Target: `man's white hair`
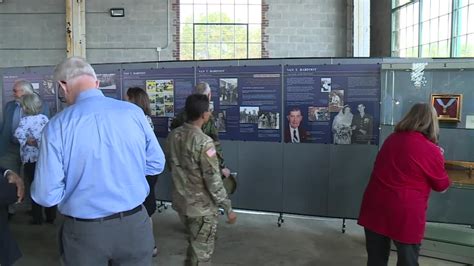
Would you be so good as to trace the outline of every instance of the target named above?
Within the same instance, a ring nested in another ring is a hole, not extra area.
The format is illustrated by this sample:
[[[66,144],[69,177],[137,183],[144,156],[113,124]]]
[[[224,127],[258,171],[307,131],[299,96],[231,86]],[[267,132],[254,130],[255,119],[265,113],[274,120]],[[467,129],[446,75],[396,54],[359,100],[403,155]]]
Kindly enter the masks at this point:
[[[95,71],[89,63],[87,63],[85,59],[81,57],[69,57],[61,62],[55,67],[54,74],[54,81],[69,81],[74,79],[80,76],[86,75],[97,79]]]
[[[28,81],[24,79],[20,79],[15,82],[13,88],[17,87],[22,89],[24,95],[25,94],[33,94],[34,92],[34,90],[32,84]]]
[[[211,93],[211,89],[208,83],[205,82],[201,82],[197,84],[195,88],[195,92],[196,94],[209,95],[207,94]]]

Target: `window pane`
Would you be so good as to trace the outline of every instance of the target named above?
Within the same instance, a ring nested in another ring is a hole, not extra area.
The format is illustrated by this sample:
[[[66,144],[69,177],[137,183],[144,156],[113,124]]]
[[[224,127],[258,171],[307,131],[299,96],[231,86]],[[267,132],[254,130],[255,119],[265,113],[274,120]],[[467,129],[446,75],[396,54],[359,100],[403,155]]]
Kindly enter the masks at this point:
[[[420,56],[425,57],[429,57],[429,44],[425,44],[427,45],[423,45],[422,48],[422,55]]]
[[[221,21],[220,5],[208,5],[208,15],[208,22],[211,23],[220,23]]]
[[[438,17],[440,13],[439,9],[440,1],[448,1],[446,0],[431,0],[430,12],[431,18],[433,18]]]
[[[248,0],[235,0],[235,4],[238,5],[236,4],[241,4],[245,5],[248,4]]]
[[[422,11],[422,21],[426,21],[430,19],[430,0],[424,0],[422,6],[423,6]]]
[[[200,60],[207,59],[208,57],[207,44],[196,44],[195,47],[195,58],[196,60]]]
[[[440,3],[440,15],[444,15],[449,13],[451,12],[452,4],[452,0],[441,0]]]
[[[407,19],[407,9],[408,8],[404,7],[400,9],[400,26],[399,26],[401,29],[406,28],[407,24],[406,25]]]
[[[250,24],[249,27],[249,42],[261,42],[261,25],[259,24]]]
[[[262,23],[262,12],[261,5],[255,5],[249,7],[249,23]]]
[[[462,56],[467,57],[474,57],[474,34],[470,34],[467,38],[467,41],[465,50]]]
[[[262,0],[248,0],[248,3],[251,5],[261,5],[262,4]]]
[[[193,21],[193,5],[180,5],[180,23],[192,23]]]
[[[430,44],[430,57],[436,57],[438,53],[438,43],[434,43]]]
[[[413,35],[414,45],[414,46],[418,46],[420,44],[419,41],[419,25],[417,24],[418,25],[414,25]]]
[[[430,26],[432,30],[430,32],[430,42],[434,42],[438,41],[438,21],[440,20],[436,19],[433,19],[431,22],[431,26]]]
[[[459,2],[459,7],[461,7],[465,6],[469,4],[469,0],[458,0]]]
[[[247,45],[244,43],[236,43],[235,50],[236,48],[236,58],[247,58]]]
[[[430,33],[430,21],[427,21],[422,23],[422,38],[421,42],[422,44],[426,44],[430,42],[430,37],[429,39]]]
[[[414,24],[418,24],[419,22],[419,2],[416,2],[414,5],[413,14],[412,12],[414,20]]]
[[[218,43],[209,43],[208,45],[209,59],[219,59],[221,58],[220,49],[220,44]]]
[[[407,19],[406,26],[408,27],[414,24],[413,9],[413,5],[410,5],[406,7],[406,15]]]
[[[195,25],[195,41],[198,42],[207,42],[207,25]]]
[[[236,25],[235,30],[235,41],[238,42],[247,42],[247,27],[242,25]]]
[[[222,43],[221,46],[221,58],[224,59],[230,59],[234,58],[235,54],[235,44],[233,43]]]
[[[193,24],[181,24],[180,27],[180,42],[193,42]]]
[[[450,38],[450,33],[451,25],[448,14],[441,17],[439,21],[439,40],[446,40]]]
[[[470,5],[469,10],[469,16],[467,20],[468,29],[468,33],[474,33],[474,1],[473,4]]]
[[[458,33],[459,35],[463,35],[467,34],[468,28],[468,7],[464,7],[466,8],[462,8],[459,13],[458,23]]]
[[[449,57],[449,43],[446,39],[446,41],[443,41],[439,42],[439,44],[438,51],[439,49],[438,56],[441,57]]]
[[[260,43],[258,44],[249,44],[249,58],[261,58],[261,45]]]
[[[407,46],[407,41],[406,34],[407,30],[405,29],[401,29],[399,34],[400,42],[399,48],[402,49],[406,48]]]
[[[209,42],[221,42],[221,26],[217,25],[209,25]]]
[[[193,0],[180,0],[180,5],[183,4],[192,4],[193,2]]]
[[[248,23],[248,7],[245,5],[236,5],[235,8],[235,19],[236,23]]]
[[[219,5],[220,4],[220,0],[207,0],[207,3],[210,4],[215,4]]]
[[[396,8],[397,7],[405,4],[413,0],[392,0],[392,8]]]
[[[180,43],[180,60],[192,60],[193,58],[193,45],[188,43]]]
[[[222,42],[234,42],[235,40],[235,36],[234,27],[233,25],[231,26],[221,26],[220,29],[221,27],[222,38]]]
[[[222,5],[221,8],[222,11],[221,16],[221,21],[224,23],[234,23],[234,6],[232,5]]]
[[[194,22],[197,23],[206,23],[207,21],[207,14],[206,5],[194,5]]]

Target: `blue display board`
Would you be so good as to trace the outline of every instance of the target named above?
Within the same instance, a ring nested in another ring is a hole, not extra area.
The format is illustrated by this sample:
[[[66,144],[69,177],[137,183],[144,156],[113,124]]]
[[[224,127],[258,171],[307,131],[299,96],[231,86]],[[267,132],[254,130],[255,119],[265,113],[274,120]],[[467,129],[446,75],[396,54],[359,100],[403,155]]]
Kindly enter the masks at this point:
[[[208,82],[212,91],[212,102],[216,124],[221,139],[228,140],[271,141],[279,142],[281,139],[281,66],[275,65],[270,66],[248,66],[208,67],[198,67],[196,73],[198,82]]]
[[[379,137],[380,89],[380,66],[375,64],[354,65],[286,65],[284,69],[285,103],[284,142],[295,143],[305,142],[312,143],[355,144],[378,144]]]
[[[105,96],[117,99],[122,99],[122,95],[121,91],[122,87],[121,80],[121,70],[119,65],[92,65],[96,73],[97,78],[99,82],[99,89],[103,92]]]
[[[150,69],[136,69],[132,70],[128,69],[123,69],[123,94],[125,95],[129,87],[139,87],[145,89],[150,97],[151,105],[151,115],[155,128],[155,132],[158,137],[166,137],[169,131],[169,127],[173,117],[184,108],[186,97],[192,93],[194,85],[194,68],[172,68]]]
[[[13,93],[13,86],[16,81],[20,80],[24,80],[28,81],[32,84],[34,91],[40,95],[42,102],[48,106],[51,118],[55,114],[57,110],[56,105],[56,93],[55,88],[56,84],[54,84],[52,77],[52,73],[53,69],[52,68],[42,68],[38,71],[33,70],[30,72],[25,72],[15,69],[11,69],[3,74],[3,105],[12,100],[14,100]]]

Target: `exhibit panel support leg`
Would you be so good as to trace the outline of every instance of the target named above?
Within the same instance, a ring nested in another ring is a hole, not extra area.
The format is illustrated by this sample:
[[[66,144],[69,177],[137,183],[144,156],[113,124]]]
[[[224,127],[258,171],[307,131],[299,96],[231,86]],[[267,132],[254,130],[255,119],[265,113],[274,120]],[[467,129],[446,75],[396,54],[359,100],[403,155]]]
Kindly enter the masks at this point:
[[[346,220],[344,217],[342,220],[342,230],[341,228],[342,233],[345,233],[346,229]]]
[[[281,227],[282,223],[284,223],[283,213],[280,213],[278,218],[278,222],[277,223],[278,227]]]

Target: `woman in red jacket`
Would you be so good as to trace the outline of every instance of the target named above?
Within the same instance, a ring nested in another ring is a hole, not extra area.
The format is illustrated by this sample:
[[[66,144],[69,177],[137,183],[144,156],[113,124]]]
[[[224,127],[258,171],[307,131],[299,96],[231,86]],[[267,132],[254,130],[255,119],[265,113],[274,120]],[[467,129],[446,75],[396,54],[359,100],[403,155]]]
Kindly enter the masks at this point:
[[[436,112],[431,105],[423,103],[419,103],[414,105],[405,117],[396,125],[395,130],[385,141],[377,156],[369,183],[365,191],[359,217],[358,224],[364,227],[366,239],[366,247],[368,255],[368,265],[387,265],[390,251],[390,243],[392,239],[397,247],[398,257],[398,265],[418,265],[418,257],[421,241],[424,235],[428,200],[431,189],[439,192],[444,191],[451,185],[444,165],[444,159],[441,148],[437,146],[439,129]]]

